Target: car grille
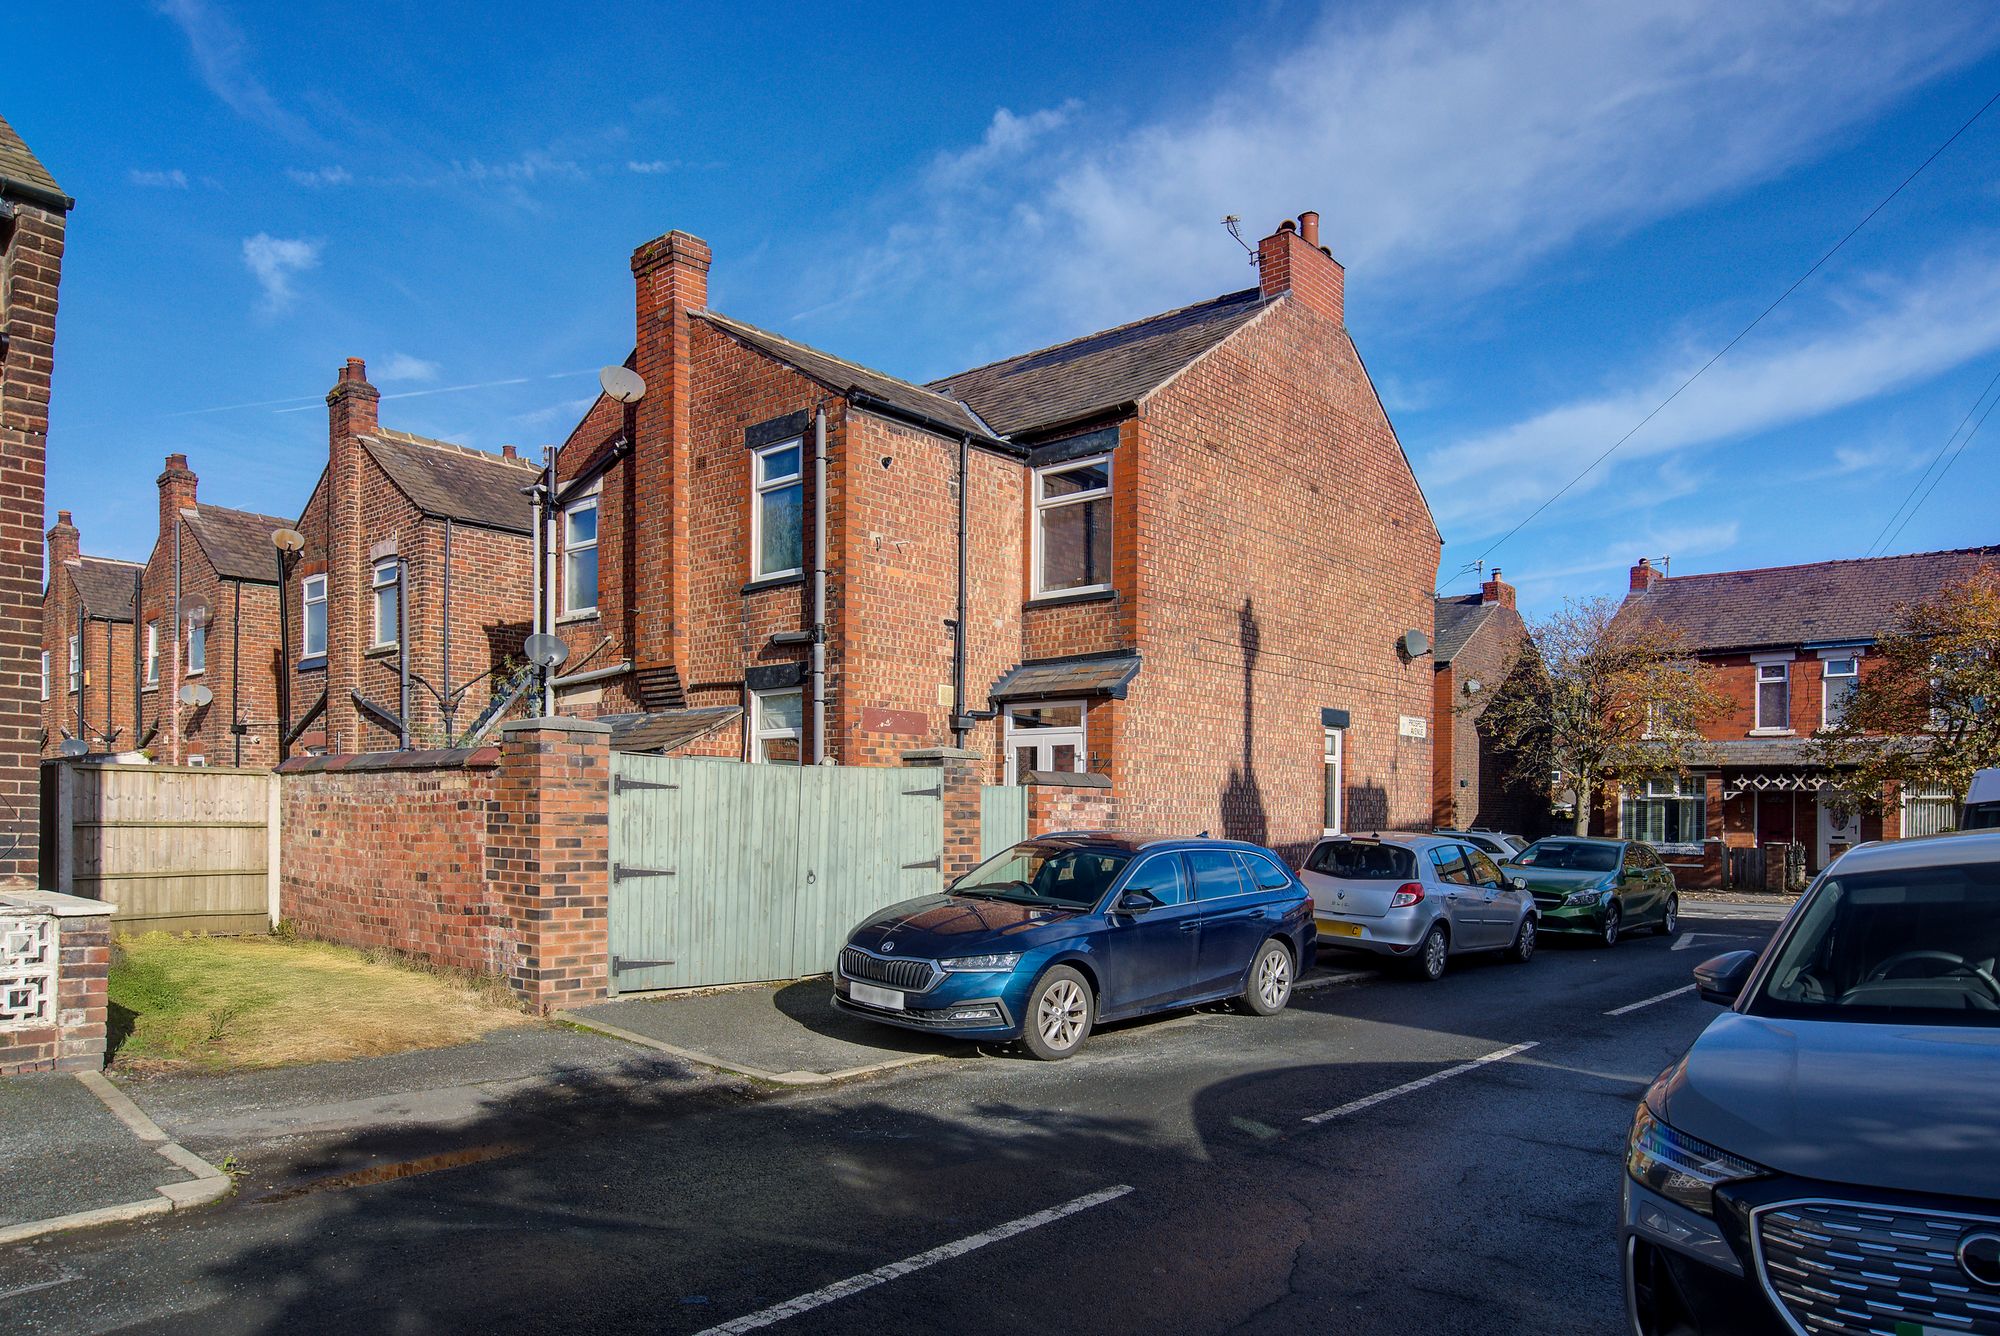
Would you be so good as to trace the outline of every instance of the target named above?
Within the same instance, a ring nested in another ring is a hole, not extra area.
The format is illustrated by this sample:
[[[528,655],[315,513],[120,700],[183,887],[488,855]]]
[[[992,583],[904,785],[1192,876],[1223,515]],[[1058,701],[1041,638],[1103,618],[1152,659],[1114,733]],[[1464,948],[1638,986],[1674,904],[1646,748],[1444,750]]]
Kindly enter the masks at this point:
[[[1984,1289],[1973,1282],[1956,1260],[1960,1240],[1967,1234],[2000,1227],[2000,1222],[1943,1214],[1830,1202],[1797,1202],[1766,1209],[1757,1218],[1758,1249],[1765,1285],[1798,1330],[1812,1335],[1862,1333],[1896,1336],[1898,1328],[1989,1334],[2000,1333],[2000,1291]]]
[[[908,991],[924,991],[933,984],[935,972],[933,962],[921,959],[885,959],[849,945],[840,952],[840,969],[848,978],[886,985]]]

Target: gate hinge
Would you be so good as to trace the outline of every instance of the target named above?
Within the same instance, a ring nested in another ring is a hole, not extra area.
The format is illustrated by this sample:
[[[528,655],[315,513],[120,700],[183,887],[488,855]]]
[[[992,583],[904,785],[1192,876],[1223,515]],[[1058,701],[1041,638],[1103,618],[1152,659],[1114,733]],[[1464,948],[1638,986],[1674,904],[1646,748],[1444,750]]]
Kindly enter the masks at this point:
[[[613,780],[613,793],[622,793],[636,789],[658,790],[665,789],[679,789],[679,784],[633,779],[617,774]]]
[[[918,870],[922,869],[941,870],[941,856],[918,862],[910,863],[902,865],[902,870]]]
[[[614,883],[635,877],[669,876],[676,875],[676,869],[652,868],[621,864],[614,864],[612,871],[612,879]]]
[[[941,797],[941,787],[932,787],[930,788],[904,791],[902,796],[935,797]]]
[[[613,955],[611,959],[611,968],[613,973],[675,965],[674,960],[660,960],[628,959]]]

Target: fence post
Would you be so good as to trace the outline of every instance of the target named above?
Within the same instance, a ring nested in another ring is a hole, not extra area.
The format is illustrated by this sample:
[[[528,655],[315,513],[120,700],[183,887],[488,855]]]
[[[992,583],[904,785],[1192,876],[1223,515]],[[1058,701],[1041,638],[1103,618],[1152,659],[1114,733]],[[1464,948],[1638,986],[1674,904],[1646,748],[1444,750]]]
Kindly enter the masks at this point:
[[[976,768],[981,754],[963,748],[941,747],[905,752],[902,758],[906,766],[934,768],[938,770],[942,817],[941,878],[947,883],[978,865],[981,860],[981,782]]]
[[[498,789],[488,847],[488,873],[504,916],[502,972],[515,993],[541,1011],[587,1004],[609,996],[609,892],[610,726],[592,720],[555,717],[515,721],[503,725]]]
[[[77,767],[72,761],[58,761],[57,787],[58,813],[55,835],[57,840],[56,857],[57,884],[53,889],[63,894],[74,894],[75,840],[74,836],[76,799],[78,790]]]
[[[279,774],[274,770],[268,777],[268,790],[266,870],[269,924],[274,932],[281,922],[281,796]]]

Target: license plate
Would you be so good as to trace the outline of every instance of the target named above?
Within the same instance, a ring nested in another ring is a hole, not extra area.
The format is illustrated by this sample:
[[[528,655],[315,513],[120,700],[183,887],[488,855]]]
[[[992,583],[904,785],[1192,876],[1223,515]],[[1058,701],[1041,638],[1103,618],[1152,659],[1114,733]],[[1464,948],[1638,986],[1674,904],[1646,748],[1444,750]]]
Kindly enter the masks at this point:
[[[1331,922],[1320,924],[1320,931],[1332,935],[1351,937],[1359,937],[1364,934],[1361,925],[1343,922]]]
[[[889,1010],[901,1011],[906,1009],[905,996],[901,991],[850,981],[849,987],[850,997],[853,1002]]]

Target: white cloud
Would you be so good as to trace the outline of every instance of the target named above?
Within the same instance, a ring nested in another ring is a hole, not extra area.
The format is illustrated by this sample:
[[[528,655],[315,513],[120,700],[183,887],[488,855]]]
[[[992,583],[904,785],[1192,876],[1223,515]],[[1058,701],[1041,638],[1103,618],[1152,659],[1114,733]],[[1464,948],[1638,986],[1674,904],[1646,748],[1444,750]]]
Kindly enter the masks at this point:
[[[250,68],[250,52],[243,34],[232,21],[205,0],[155,0],[154,8],[177,24],[186,38],[198,73],[211,92],[238,114],[293,138],[306,138],[310,134],[297,116],[282,106]]]
[[[511,161],[490,163],[477,159],[452,162],[451,175],[459,181],[478,184],[523,185],[545,180],[583,181],[589,174],[574,160],[556,157],[542,150],[532,150]]]
[[[1908,277],[1866,276],[1841,287],[1788,333],[1760,331],[1707,373],[1568,495],[1574,499],[1602,489],[1621,465],[1700,449],[1806,420],[1913,385],[2000,346],[2000,250],[1988,248],[1960,254]],[[1627,385],[1593,393],[1439,448],[1419,452],[1418,466],[1441,525],[1501,532],[1624,435],[1709,356],[1708,349],[1682,348],[1655,360],[1654,369]],[[1856,469],[1870,462],[1850,452]]]
[[[1919,24],[1894,0],[1832,0],[1792,5],[1686,0],[1609,5],[1590,0],[1437,0],[1426,5],[1345,7],[1306,29],[1287,56],[1224,74],[1205,103],[1136,126],[1077,106],[996,115],[977,145],[931,163],[905,193],[864,223],[883,240],[857,265],[853,248],[840,248],[842,277],[823,276],[829,306],[876,289],[934,290],[942,278],[987,314],[1014,317],[1036,335],[1103,325],[1244,284],[1244,257],[1217,224],[1224,214],[1242,215],[1253,238],[1300,209],[1319,208],[1326,240],[1359,284],[1460,295],[1506,279],[1582,237],[1612,235],[1782,173],[1904,92],[2000,43],[2000,9],[1930,10]]]
[[[412,382],[427,383],[437,380],[442,369],[438,363],[418,358],[398,351],[374,370],[375,377],[384,382]]]
[[[633,173],[644,175],[657,175],[673,171],[679,165],[677,161],[656,159],[647,161],[627,160],[626,169]]]
[[[294,183],[310,188],[321,188],[345,185],[351,183],[353,175],[344,167],[337,164],[310,170],[293,168],[287,170],[286,174]]]
[[[134,169],[127,174],[132,184],[140,187],[184,190],[188,189],[188,179],[181,169],[155,170],[142,170]]]
[[[318,267],[323,246],[321,240],[275,238],[264,232],[243,240],[242,249],[243,262],[262,288],[262,306],[267,313],[275,313],[289,306],[297,295],[291,281],[297,274]]]

